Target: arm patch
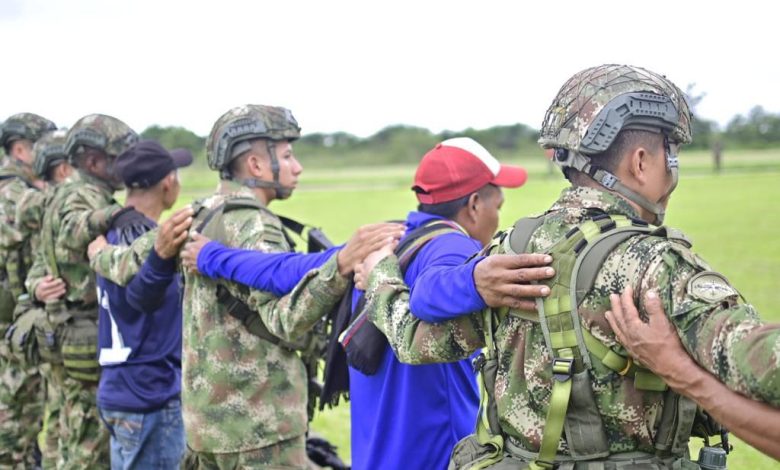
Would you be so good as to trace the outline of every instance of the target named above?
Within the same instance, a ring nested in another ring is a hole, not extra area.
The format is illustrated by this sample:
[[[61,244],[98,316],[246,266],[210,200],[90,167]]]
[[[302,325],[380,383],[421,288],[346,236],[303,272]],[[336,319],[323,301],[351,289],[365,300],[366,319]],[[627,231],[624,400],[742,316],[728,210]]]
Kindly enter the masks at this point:
[[[687,290],[690,295],[698,299],[708,303],[718,303],[727,299],[734,300],[740,295],[730,284],[724,276],[716,272],[710,271],[703,271],[691,277],[688,283]]]

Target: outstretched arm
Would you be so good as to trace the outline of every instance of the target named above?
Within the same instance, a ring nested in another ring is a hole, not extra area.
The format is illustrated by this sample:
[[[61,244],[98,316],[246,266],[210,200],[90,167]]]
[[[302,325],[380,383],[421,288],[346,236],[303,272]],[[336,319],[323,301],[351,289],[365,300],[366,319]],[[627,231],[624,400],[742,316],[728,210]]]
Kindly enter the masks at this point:
[[[641,320],[637,309],[633,302],[633,291],[629,286],[619,298],[615,293],[610,298],[612,310],[605,313],[606,317],[621,344],[640,362],[662,378],[675,391],[693,400],[720,423],[746,442],[776,459],[780,459],[780,409],[748,398],[729,389],[714,376],[696,364],[683,347],[677,332],[667,318],[656,292],[652,290],[645,295],[645,305],[648,316],[647,323]]]

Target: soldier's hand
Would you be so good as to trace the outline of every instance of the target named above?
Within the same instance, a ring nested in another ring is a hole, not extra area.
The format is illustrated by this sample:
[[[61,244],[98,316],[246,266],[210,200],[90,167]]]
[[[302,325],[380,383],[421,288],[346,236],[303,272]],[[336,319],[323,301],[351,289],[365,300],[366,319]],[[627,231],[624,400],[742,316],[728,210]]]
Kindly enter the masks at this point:
[[[47,302],[59,299],[61,297],[66,294],[66,286],[64,281],[60,278],[55,278],[50,275],[46,275],[37,286],[35,290],[35,296],[38,301],[43,302]]]
[[[192,217],[194,213],[192,207],[188,206],[177,211],[162,224],[155,240],[154,248],[156,253],[163,259],[170,259],[175,257],[179,252],[182,245],[186,240],[188,235],[188,231],[193,221]]]
[[[197,260],[200,252],[207,243],[211,241],[210,239],[194,231],[191,236],[191,240],[186,243],[180,254],[180,258],[183,266],[191,272],[198,273]]]
[[[402,224],[394,223],[379,223],[362,226],[358,229],[342,249],[338,252],[337,259],[340,274],[345,276],[354,271],[355,267],[370,253],[381,248],[383,246],[399,239],[403,235],[405,228]]]
[[[376,250],[367,255],[363,262],[358,264],[355,270],[354,282],[356,287],[362,290],[366,290],[368,286],[368,279],[375,266],[383,259],[393,253],[393,251],[397,245],[397,241],[393,241],[392,243],[387,244],[378,250]]]
[[[89,244],[87,250],[88,257],[91,261],[95,257],[98,252],[104,248],[108,244],[107,240],[103,235],[99,235],[98,237]]]
[[[531,281],[539,281],[553,277],[555,273],[553,268],[548,266],[552,261],[551,256],[540,254],[489,255],[476,264],[473,274],[476,288],[482,298],[489,307],[509,307],[531,312],[536,311],[534,298],[549,296],[550,290],[547,286],[530,284]]]
[[[611,310],[606,312],[605,316],[618,340],[626,349],[633,358],[662,377],[684,372],[688,365],[692,361],[686,352],[675,329],[666,316],[657,293],[650,291],[645,297],[645,305],[649,320],[645,323],[640,317],[638,310],[633,301],[633,291],[632,287],[627,287],[620,297],[616,294],[610,294]]]

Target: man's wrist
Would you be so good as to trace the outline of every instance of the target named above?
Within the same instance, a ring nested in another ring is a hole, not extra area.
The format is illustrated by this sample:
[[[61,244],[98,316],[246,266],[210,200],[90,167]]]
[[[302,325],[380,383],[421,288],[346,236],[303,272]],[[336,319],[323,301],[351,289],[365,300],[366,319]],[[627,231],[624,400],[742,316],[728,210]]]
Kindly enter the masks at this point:
[[[152,269],[158,272],[174,272],[176,268],[176,260],[175,256],[169,257],[165,257],[158,252],[157,246],[154,246],[150,252],[147,261]]]

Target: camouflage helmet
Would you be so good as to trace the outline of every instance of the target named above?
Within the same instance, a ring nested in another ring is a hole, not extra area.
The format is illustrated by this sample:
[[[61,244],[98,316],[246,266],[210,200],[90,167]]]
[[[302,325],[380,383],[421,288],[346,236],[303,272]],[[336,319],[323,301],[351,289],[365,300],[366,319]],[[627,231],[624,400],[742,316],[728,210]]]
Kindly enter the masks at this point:
[[[230,162],[250,148],[249,140],[260,139],[267,139],[276,141],[287,140],[291,141],[300,138],[300,127],[288,108],[250,104],[233,108],[221,116],[215,123],[206,143],[208,165],[213,170],[221,172],[224,176]]]
[[[111,116],[100,114],[92,114],[80,118],[67,133],[65,147],[65,151],[71,161],[75,155],[83,150],[85,146],[101,150],[110,155],[118,156],[138,141],[138,135],[125,123]]]
[[[0,127],[0,146],[4,147],[9,143],[15,140],[26,139],[34,143],[45,133],[56,129],[56,125],[51,121],[39,115],[31,113],[21,113],[10,116]]]
[[[51,166],[67,159],[67,155],[65,151],[65,145],[67,133],[67,129],[61,129],[54,131],[45,133],[34,145],[33,150],[35,157],[33,164],[33,169],[36,175],[41,178],[45,177],[47,172]]]
[[[661,131],[672,141],[682,144],[691,143],[691,124],[692,116],[684,94],[678,87],[664,76],[639,67],[609,64],[586,69],[574,75],[561,88],[547,111],[541,128],[539,143],[543,148],[562,148],[585,155],[599,154],[606,150],[621,130],[628,129]]]

